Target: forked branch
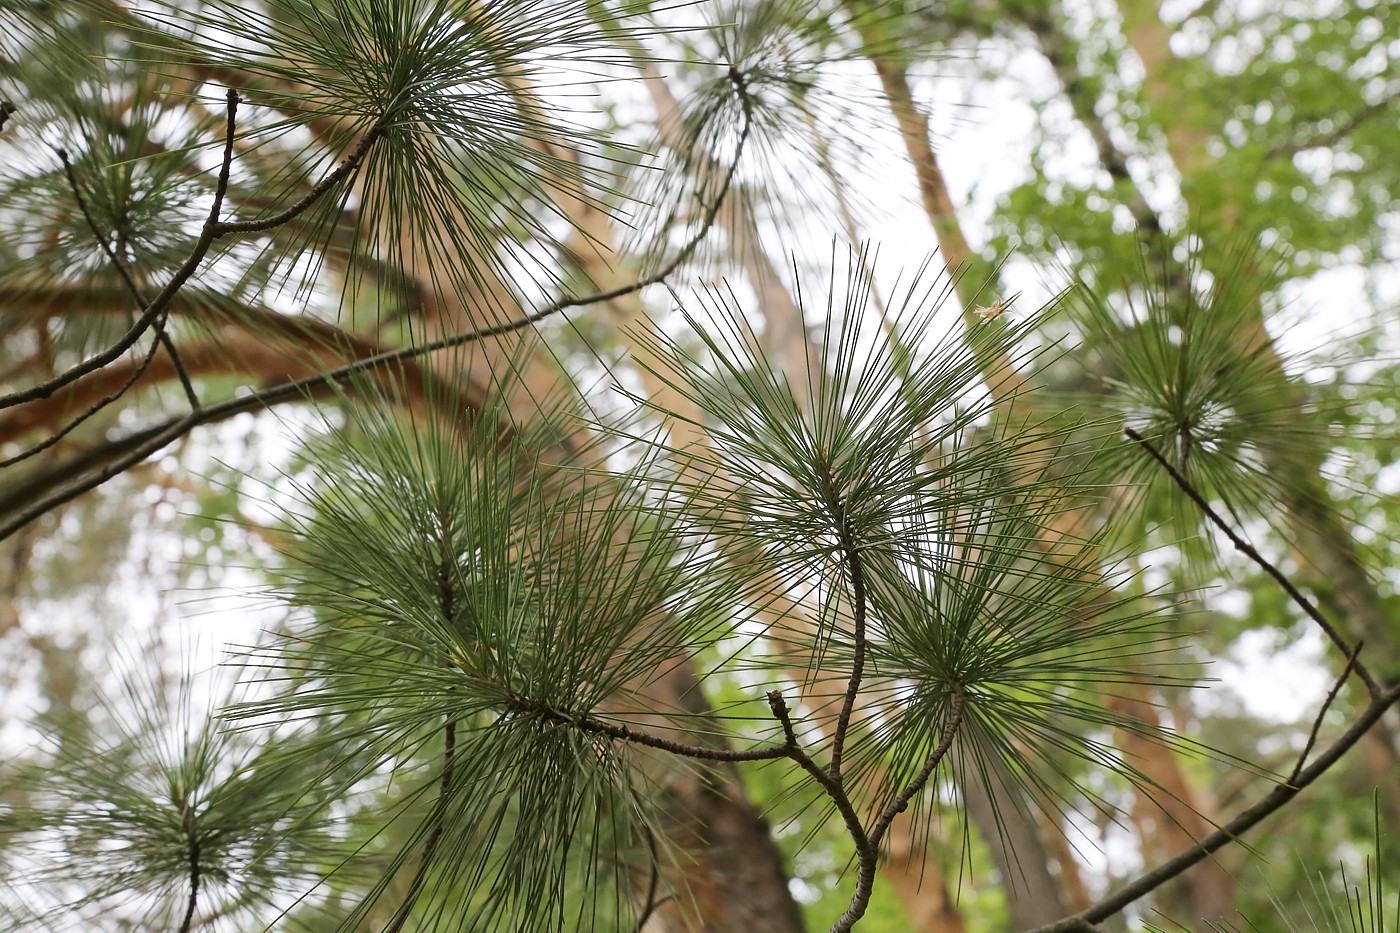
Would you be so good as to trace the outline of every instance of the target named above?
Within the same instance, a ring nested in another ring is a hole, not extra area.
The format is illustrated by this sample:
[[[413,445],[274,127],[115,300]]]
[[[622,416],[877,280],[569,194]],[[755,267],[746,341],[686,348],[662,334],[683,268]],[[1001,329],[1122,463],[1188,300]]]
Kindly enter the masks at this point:
[[[1095,929],[1094,925],[1114,915],[1232,842],[1288,803],[1341,759],[1400,698],[1400,685],[1385,691],[1371,702],[1358,719],[1308,766],[1295,774],[1289,781],[1276,784],[1269,793],[1222,827],[1157,867],[1145,873],[1083,912],[1037,929],[1030,933],[1087,933]]]
[[[1264,557],[1225,521],[1188,479],[1137,431],[1130,427],[1124,427],[1125,435],[1142,447],[1169,475],[1186,496],[1193,501],[1213,525],[1226,535],[1236,549],[1248,557],[1278,583],[1295,603],[1317,624],[1343,655],[1351,659],[1348,667],[1355,670],[1374,700],[1385,694],[1384,688],[1355,656],[1357,649],[1350,645],[1336,628],[1278,567]]]

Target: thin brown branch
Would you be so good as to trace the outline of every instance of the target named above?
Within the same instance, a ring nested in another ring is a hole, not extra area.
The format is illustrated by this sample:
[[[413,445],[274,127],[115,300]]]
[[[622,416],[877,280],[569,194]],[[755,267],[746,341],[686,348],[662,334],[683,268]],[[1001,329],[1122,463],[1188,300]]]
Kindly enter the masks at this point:
[[[1353,668],[1374,699],[1384,693],[1384,689],[1363,664],[1354,657],[1355,651],[1336,628],[1294,584],[1291,580],[1239,535],[1230,524],[1223,519],[1177,468],[1164,458],[1162,454],[1136,430],[1127,426],[1123,433],[1141,447],[1167,472],[1182,491],[1231,542],[1235,549],[1244,554],[1278,583],[1295,603],[1316,623],[1345,656],[1353,659],[1349,666]]]
[[[373,143],[383,135],[385,125],[383,117],[376,121],[349,157],[313,187],[310,192],[287,209],[272,217],[248,222],[221,222],[219,218],[227,192],[234,151],[238,94],[232,87],[227,92],[228,106],[224,153],[216,184],[213,204],[198,239],[189,256],[148,304],[129,330],[108,349],[76,365],[59,376],[24,390],[0,397],[0,409],[49,396],[59,389],[111,363],[134,344],[155,322],[201,265],[216,240],[235,233],[262,231],[289,221],[310,209],[320,198],[359,167]]]
[[[126,333],[105,350],[77,364],[58,376],[25,389],[0,397],[0,409],[8,408],[25,402],[48,397],[65,386],[113,362],[128,350],[159,318],[175,295],[193,275],[203,261],[216,238],[215,228],[227,189],[233,151],[238,94],[229,88],[225,151],[216,186],[214,204],[200,236],[190,254],[157,295],[150,301]],[[106,244],[99,233],[98,240]]]
[[[837,785],[843,782],[842,769],[844,746],[863,678],[867,647],[867,604],[864,573],[859,551],[842,503],[838,502],[837,511],[843,524],[842,533],[842,550],[851,580],[853,608],[853,659],[845,693],[835,724],[828,773]]]
[[[334,187],[359,168],[373,144],[379,140],[387,129],[385,118],[381,116],[370,128],[354,149],[339,165],[336,169],[325,176],[303,197],[284,210],[268,217],[238,222],[216,222],[212,224],[213,237],[217,238],[242,233],[264,232],[284,225],[303,214],[313,206]],[[226,190],[227,176],[225,172],[221,178],[221,183]],[[231,140],[226,154],[231,159]]]
[[[863,882],[867,889],[872,888],[878,861],[878,852],[871,843],[853,803],[841,782],[835,779],[799,747],[790,712],[779,690],[773,690],[766,694],[770,709],[782,727],[786,741],[787,757],[804,770],[823,790],[836,808],[855,846],[858,860],[858,889]],[[864,906],[860,907],[859,912],[852,915],[855,906],[854,901],[832,927],[833,931],[849,929],[864,911]]]
[[[201,846],[195,831],[195,818],[186,801],[181,804],[182,816],[188,847],[187,855],[188,867],[189,889],[185,914],[179,928],[179,933],[190,933],[195,915],[202,876],[200,862]]]
[[[966,697],[961,688],[956,688],[953,693],[950,714],[939,745],[929,756],[920,771],[888,805],[877,819],[870,833],[871,845],[878,849],[885,833],[896,817],[907,809],[910,801],[922,790],[938,765],[946,756],[962,723],[965,709]]]
[[[128,265],[100,229],[84,197],[66,150],[59,149],[58,154],[62,163],[69,186],[81,214],[98,245],[123,280],[138,308],[145,308],[148,304]],[[160,316],[155,323],[156,343],[167,351],[192,409],[197,410],[201,407],[199,399],[189,375],[174,345],[165,329],[170,316],[166,313]],[[103,400],[97,408],[90,410],[51,440],[55,441],[78,424],[121,397],[119,393]]]
[[[192,410],[198,411],[202,405],[183,360],[165,328],[169,318],[168,312],[157,322],[156,329],[157,343],[165,349],[171,361],[188,402]]]
[[[690,759],[729,762],[764,761],[791,757],[794,748],[786,744],[745,750],[722,749],[676,741],[635,729],[624,724],[612,723],[586,716],[577,716],[535,703],[516,694],[509,699],[509,706],[517,712],[576,729],[585,733],[604,736],[619,741],[650,748]]]
[[[109,242],[99,227],[89,208],[66,149],[60,148],[56,150],[64,170],[67,182],[80,212],[99,247],[119,274],[139,308],[145,308],[148,304],[126,263]]]
[[[1289,779],[1290,783],[1295,782],[1306,763],[1307,758],[1315,744],[1323,721],[1328,710],[1336,698],[1357,661],[1363,642],[1358,641],[1344,667],[1324,701],[1314,721],[1308,738]]]
[[[456,741],[456,721],[448,721],[444,728],[444,763],[439,782],[439,794],[430,819],[430,827],[417,868],[404,899],[386,928],[384,933],[401,933],[414,905],[420,896],[426,881],[428,871],[445,829],[445,816],[454,772]]]
[[[770,707],[780,722],[787,738],[786,756],[804,770],[823,790],[836,808],[856,849],[857,861],[857,892],[851,903],[831,928],[832,933],[846,933],[865,912],[878,866],[878,851],[871,843],[852,800],[842,784],[797,745],[795,732],[787,706],[778,691],[771,691],[768,695]]]
[[[1284,806],[1339,761],[1400,698],[1400,687],[1392,687],[1373,700],[1355,723],[1311,764],[1288,781],[1276,785],[1269,793],[1224,826],[1102,900],[1088,910],[1037,929],[1030,933],[1083,933],[1094,929],[1093,925],[1107,919],[1225,846],[1237,840],[1246,832]]]
[[[660,873],[659,861],[654,836],[650,827],[642,826],[649,853],[650,874],[647,893],[642,912],[639,915],[635,927],[636,933],[642,933],[645,926],[661,902],[657,897],[659,887]]]
[[[84,423],[109,405],[122,397],[146,373],[160,346],[158,342],[153,341],[149,350],[132,372],[115,391],[101,397],[75,418],[44,440],[21,452],[0,462],[0,469],[14,465],[40,453],[54,446]]]

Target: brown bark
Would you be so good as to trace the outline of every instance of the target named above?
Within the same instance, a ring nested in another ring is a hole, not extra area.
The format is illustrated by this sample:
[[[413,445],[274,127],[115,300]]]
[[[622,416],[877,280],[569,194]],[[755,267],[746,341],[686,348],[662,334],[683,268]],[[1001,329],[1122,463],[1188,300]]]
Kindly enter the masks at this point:
[[[1046,839],[1054,862],[1055,875],[1061,886],[1062,897],[1071,912],[1078,913],[1090,907],[1094,901],[1085,884],[1079,862],[1065,833],[1058,825],[1042,825],[1042,837]],[[1051,823],[1058,818],[1053,814],[1046,814]]]
[[[683,850],[679,863],[663,865],[663,894],[666,898],[643,929],[644,933],[745,930],[799,933],[803,929],[801,913],[787,885],[788,871],[768,824],[749,801],[733,765],[706,765],[687,771],[668,771],[664,784],[670,818],[666,836]],[[616,253],[605,255],[614,239],[607,216],[581,199],[572,218],[580,225],[570,243],[570,252],[594,282],[606,288],[619,276]],[[700,415],[687,399],[643,368],[639,372],[649,399],[677,416],[667,424],[674,446],[703,448],[707,442],[695,427]],[[691,664],[676,665],[661,682],[648,688],[664,709],[675,708],[702,716],[707,710]],[[609,303],[607,309],[619,333],[631,327],[644,333],[653,326],[635,293]],[[638,879],[638,898],[645,898],[650,877]]]
[[[1142,780],[1133,801],[1134,819],[1139,828],[1139,842],[1148,865],[1158,863],[1205,837],[1213,828],[1202,814],[1196,790],[1190,785],[1173,752],[1150,737],[1119,729],[1116,742],[1127,764],[1141,773]],[[1228,870],[1216,859],[1209,859],[1188,870],[1159,894],[1158,909],[1176,921],[1202,924],[1201,929],[1216,929],[1212,925],[1234,921],[1235,883]],[[1111,711],[1155,727],[1160,723],[1157,709],[1136,691],[1123,690],[1121,695],[1110,695],[1107,704]],[[1150,799],[1144,791],[1151,789]]]
[[[310,318],[285,316],[266,309],[246,307],[233,312],[227,307],[205,306],[192,294],[177,302],[175,311],[200,318],[201,337],[177,345],[178,355],[191,378],[229,376],[251,385],[309,376],[353,360],[371,357],[386,347]],[[0,413],[0,443],[17,440],[33,430],[55,430],[136,378],[128,390],[135,395],[178,378],[173,357],[161,350],[146,364],[134,358],[107,367],[50,395]],[[6,313],[15,316],[44,316],[65,307],[67,315],[125,313],[125,296],[113,294],[109,303],[102,296],[58,290],[6,303]],[[449,388],[410,362],[396,371],[375,374],[385,394],[421,408],[432,394],[445,402]],[[456,400],[461,407],[478,407],[482,397],[469,389]]]

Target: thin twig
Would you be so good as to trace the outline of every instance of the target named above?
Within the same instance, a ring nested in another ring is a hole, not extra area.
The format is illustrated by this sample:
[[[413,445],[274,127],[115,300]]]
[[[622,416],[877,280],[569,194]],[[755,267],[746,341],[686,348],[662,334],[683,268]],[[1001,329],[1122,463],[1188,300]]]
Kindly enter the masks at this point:
[[[225,152],[216,187],[214,204],[200,236],[188,257],[157,295],[150,301],[126,333],[105,350],[77,364],[58,376],[25,389],[0,397],[0,409],[49,396],[82,377],[104,367],[125,353],[157,320],[174,297],[199,267],[216,238],[213,229],[217,222],[227,188],[232,156],[238,98],[236,91],[229,89]],[[119,271],[125,264],[118,263]]]
[[[821,786],[838,810],[856,847],[861,866],[868,860],[873,865],[875,861],[875,853],[853,804],[841,783],[832,779],[831,775],[800,748],[789,710],[780,692],[775,690],[768,693],[767,697],[771,711],[782,727],[786,740],[787,757],[802,768]]]
[[[799,744],[789,710],[780,690],[773,690],[768,692],[766,696],[771,711],[782,727],[787,745],[791,748],[798,748]]]
[[[1341,634],[1278,568],[1264,557],[1226,522],[1184,476],[1149,442],[1132,427],[1124,427],[1124,433],[1141,447],[1169,474],[1176,484],[1202,511],[1213,524],[1227,536],[1235,548],[1253,561],[1279,584],[1296,604],[1315,622],[1319,625],[1330,640],[1352,661],[1350,665],[1364,683],[1373,699],[1383,694],[1384,689],[1363,664],[1354,657],[1354,651]]]
[[[150,348],[140,363],[124,383],[114,392],[98,400],[52,435],[22,452],[0,462],[0,470],[23,461],[54,446],[73,431],[113,402],[122,397],[144,374],[158,351],[160,344],[153,341]]]
[[[834,777],[799,747],[790,712],[779,690],[767,693],[770,709],[781,725],[786,739],[786,756],[804,770],[823,790],[836,808],[856,849],[857,863],[857,895],[831,928],[832,933],[846,933],[863,914],[867,906],[878,865],[878,852],[864,828],[859,815],[842,782]]]
[[[1093,925],[1112,916],[1230,843],[1285,805],[1320,777],[1362,738],[1365,734],[1400,698],[1400,685],[1385,691],[1371,702],[1355,723],[1310,765],[1295,774],[1289,781],[1276,784],[1270,792],[1227,824],[1079,914],[1036,929],[1030,933],[1080,933],[1093,929]]]
[[[100,229],[88,206],[67,151],[63,148],[57,148],[57,154],[63,167],[70,190],[74,197],[80,213],[98,245],[123,280],[137,305],[144,309],[148,304],[125,261],[121,258]]]
[[[847,687],[834,729],[832,749],[828,772],[834,781],[841,783],[844,746],[863,677],[867,646],[866,617],[867,611],[864,574],[859,551],[855,544],[853,532],[841,502],[837,510],[842,522],[841,536],[843,553],[850,573],[853,605],[853,659]]]
[[[520,330],[562,311],[610,301],[661,283],[690,258],[711,229],[731,186],[751,130],[751,121],[745,122],[736,145],[736,157],[713,204],[708,208],[704,224],[670,263],[658,272],[624,286],[586,296],[558,301],[517,320],[378,354],[316,375],[287,381],[199,410],[142,432],[128,453],[102,468],[30,503],[0,525],[0,541],[47,512],[80,496],[140,462],[199,425],[303,396],[310,390],[349,381],[353,376],[433,353]],[[188,277],[188,273],[172,290],[169,285],[153,302],[168,302]],[[36,393],[33,398],[46,397],[66,382]],[[348,159],[338,172],[352,165]],[[0,408],[5,407],[6,399],[0,397]],[[312,203],[303,198],[304,209]],[[362,159],[365,149],[357,150]],[[226,172],[221,175],[226,184]]]
[[[929,756],[920,771],[888,805],[875,822],[870,833],[871,845],[878,848],[885,833],[897,815],[905,811],[913,797],[922,790],[938,765],[946,756],[962,723],[967,698],[961,688],[956,688],[953,693],[949,719],[945,727],[940,744]]]
[[[866,850],[858,851],[859,859],[856,888],[846,909],[831,929],[831,933],[847,933],[866,912],[873,893],[879,847],[883,837],[897,815],[905,811],[913,797],[922,790],[938,765],[946,756],[963,721],[965,695],[960,688],[954,692],[949,720],[944,729],[939,746],[931,753],[918,773],[886,806],[874,823],[868,835]]]
[[[192,410],[198,411],[202,406],[189,374],[174,344],[165,328],[169,320],[169,314],[165,313],[157,323],[156,332],[157,341],[166,351],[171,360],[180,383]]]
[[[412,909],[421,894],[429,868],[445,828],[445,817],[454,771],[456,739],[456,721],[446,722],[444,729],[444,762],[439,784],[439,793],[431,818],[431,824],[417,868],[404,899],[387,927],[384,933],[401,933]]]
[[[626,725],[612,723],[585,716],[577,716],[539,704],[517,695],[508,698],[508,706],[515,711],[561,725],[566,725],[585,733],[605,736],[620,741],[651,748],[691,759],[728,762],[765,761],[791,757],[792,748],[787,745],[741,750],[721,749],[676,741],[635,729]]]
[[[188,844],[188,866],[189,890],[185,914],[179,929],[179,933],[189,933],[194,919],[201,882],[201,873],[200,860],[201,846],[195,831],[195,819],[186,800],[182,805],[182,821]]]
[[[654,836],[650,827],[644,825],[643,830],[650,857],[650,875],[647,894],[643,909],[637,920],[636,927],[636,933],[642,933],[644,927],[660,903],[656,897],[659,886],[659,861]]]
[[[70,188],[80,212],[98,245],[123,280],[138,308],[143,309],[148,307],[148,303],[127,264],[100,229],[87,204],[66,150],[60,148],[58,152]],[[164,313],[155,323],[156,342],[165,348],[192,409],[197,410],[201,407],[199,399],[187,370],[165,328],[169,320],[169,313]],[[122,392],[101,401],[100,405],[84,414],[81,418],[57,436],[61,436],[77,424],[120,397],[135,380],[130,380],[123,388]],[[153,354],[146,359],[143,369],[149,364]]]
[[[1355,664],[1363,643],[1358,641],[1344,667],[1324,701],[1314,721],[1308,738],[1289,779],[1290,784],[1297,778],[1304,766],[1308,756],[1315,744],[1325,715],[1336,698]]]

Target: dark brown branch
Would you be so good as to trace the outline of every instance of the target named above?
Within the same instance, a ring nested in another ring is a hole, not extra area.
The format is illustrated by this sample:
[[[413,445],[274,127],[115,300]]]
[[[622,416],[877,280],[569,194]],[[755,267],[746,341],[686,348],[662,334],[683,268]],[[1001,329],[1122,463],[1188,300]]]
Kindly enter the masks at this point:
[[[98,245],[122,278],[138,308],[145,308],[148,304],[129,267],[100,229],[86,202],[66,150],[59,149],[58,154],[62,163],[67,180],[80,212]],[[168,353],[191,408],[196,410],[200,408],[200,402],[188,372],[165,328],[170,316],[167,312],[159,317],[155,323],[156,343],[164,348]],[[99,407],[90,410],[58,435],[60,437],[79,423],[121,397],[120,393],[102,401]]]
[[[1079,914],[1036,929],[1030,933],[1083,933],[1094,929],[1093,925],[1112,916],[1230,843],[1284,806],[1343,757],[1400,698],[1400,687],[1392,687],[1373,700],[1355,723],[1314,761],[1287,782],[1277,784],[1269,793],[1224,826]]]
[[[179,928],[179,933],[189,933],[194,919],[201,882],[201,869],[200,862],[201,846],[195,831],[195,819],[187,801],[182,803],[182,823],[187,837],[189,890],[186,909],[182,922]]]
[[[217,238],[240,233],[264,232],[283,225],[303,214],[340,182],[358,169],[374,143],[383,135],[387,127],[385,117],[381,116],[339,166],[320,180],[307,194],[284,210],[269,217],[239,222],[216,222],[212,224],[213,237]],[[227,178],[226,173],[220,180],[226,190]],[[231,159],[231,138],[227,155]]]
[[[129,330],[108,349],[76,365],[59,376],[24,390],[0,397],[0,409],[45,397],[80,378],[109,364],[128,349],[151,327],[197,270],[217,239],[236,233],[261,231],[288,221],[310,209],[321,197],[358,168],[374,142],[382,136],[385,126],[383,117],[376,121],[348,158],[289,208],[270,218],[245,222],[220,222],[219,218],[228,187],[234,148],[238,94],[230,88],[227,94],[228,110],[224,152],[215,190],[214,202],[197,241],[188,257],[150,302]]]
[[[64,170],[68,184],[79,210],[95,240],[112,265],[116,269],[139,308],[145,308],[148,304],[125,261],[120,257],[98,226],[88,206],[66,150],[60,147],[57,152]]]
[[[107,349],[72,367],[60,375],[26,389],[0,397],[0,409],[49,396],[58,390],[84,376],[104,367],[124,354],[159,318],[175,295],[193,275],[204,259],[216,238],[214,230],[227,188],[233,150],[238,94],[229,88],[225,152],[216,187],[214,204],[200,236],[190,254],[157,295],[150,301],[126,333]],[[105,243],[99,233],[99,241]]]
[[[1289,782],[1294,783],[1301,772],[1311,751],[1315,744],[1325,715],[1339,693],[1355,664],[1363,643],[1358,641],[1347,662],[1324,701],[1315,719],[1304,747],[1290,776]]]
[[[742,750],[721,749],[680,742],[635,729],[623,724],[612,723],[586,716],[576,716],[538,704],[518,695],[510,697],[509,706],[515,711],[551,722],[571,727],[585,733],[605,736],[615,740],[650,748],[683,757],[699,760],[730,762],[764,761],[792,757],[793,746],[785,745]]]
[[[831,928],[832,933],[845,933],[859,920],[866,910],[878,866],[878,851],[866,832],[853,803],[842,782],[819,765],[798,746],[796,734],[788,708],[779,691],[774,690],[767,694],[770,709],[781,725],[786,739],[787,757],[804,770],[823,790],[836,808],[856,849],[857,861],[857,891],[851,903]]]
[[[657,897],[660,877],[659,861],[654,836],[650,827],[642,826],[648,848],[650,863],[650,873],[646,898],[643,909],[639,915],[635,927],[636,933],[642,933],[643,929],[661,902]]]
[[[22,452],[0,462],[0,470],[23,461],[54,446],[78,427],[112,403],[121,398],[146,373],[160,346],[158,342],[153,341],[149,350],[127,379],[113,392],[102,397],[92,404],[79,415],[47,438]]]
[[[165,349],[171,361],[188,402],[192,410],[198,411],[202,406],[187,369],[168,333],[165,328],[170,317],[167,312],[156,325],[156,333],[157,343]]]
[[[10,117],[14,115],[18,109],[11,101],[5,100],[0,100],[0,131],[3,130]]]
[[[1322,629],[1329,639],[1352,661],[1349,666],[1353,668],[1374,699],[1385,691],[1360,661],[1354,657],[1354,650],[1337,630],[1305,595],[1284,574],[1238,534],[1214,509],[1178,469],[1166,460],[1156,448],[1134,429],[1127,427],[1123,432],[1141,447],[1168,473],[1179,488],[1188,496],[1216,527],[1226,535],[1236,549],[1248,557],[1278,583],[1298,606]]]
[[[856,848],[858,864],[858,886],[862,884],[872,885],[878,862],[877,850],[872,846],[853,803],[841,782],[835,779],[799,747],[789,710],[779,691],[768,692],[767,697],[771,710],[782,726],[786,740],[787,757],[804,770],[823,790],[836,808]],[[858,913],[851,917],[854,902],[832,927],[832,931],[844,931],[849,929],[864,911],[863,905]]]

